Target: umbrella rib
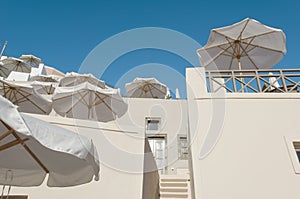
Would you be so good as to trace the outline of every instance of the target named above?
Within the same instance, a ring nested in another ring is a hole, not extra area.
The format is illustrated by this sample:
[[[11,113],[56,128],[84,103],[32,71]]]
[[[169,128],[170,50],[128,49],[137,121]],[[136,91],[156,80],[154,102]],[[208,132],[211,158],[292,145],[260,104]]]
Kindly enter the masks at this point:
[[[107,96],[105,95],[104,97],[98,100],[98,103],[96,100],[93,106],[96,106],[104,102],[102,101],[109,96]],[[97,98],[101,97],[97,95],[96,95]]]
[[[249,42],[245,42],[241,41],[241,43],[246,44],[245,50],[248,48],[255,38],[255,35]],[[249,53],[252,49],[248,51]],[[240,43],[240,45],[241,45],[241,44]],[[254,49],[254,48],[253,47],[253,49]]]
[[[22,140],[12,128],[2,121],[1,121],[4,126],[8,129],[12,129],[13,131],[12,130],[12,135],[15,137],[18,142],[18,144],[22,143],[21,144],[24,148],[31,156],[41,167],[46,173],[49,173],[49,170],[47,168],[39,159],[24,142],[27,141],[28,138],[27,138],[24,140]]]
[[[242,46],[242,44],[246,44],[245,51],[249,52],[256,48],[257,47],[254,47],[250,49],[247,51],[247,49],[253,41],[255,37],[254,37],[248,42],[242,42],[241,40],[240,44],[239,44],[242,49],[243,49]],[[243,54],[242,52],[240,56],[241,56],[242,58]]]
[[[276,32],[278,31],[273,30],[272,31],[264,33],[259,34],[252,36],[246,37],[240,40],[246,40],[253,37],[258,37],[262,36]]]
[[[152,87],[163,94],[165,94],[165,93],[161,91],[161,90],[157,88],[153,85],[151,85]]]
[[[204,67],[212,63],[213,62],[219,57],[228,49],[230,48],[230,45],[227,49],[222,51],[215,56],[209,63],[204,66],[202,67]]]
[[[214,30],[212,31],[226,38],[226,36],[229,40],[230,39],[234,41],[235,39],[227,36],[227,35],[220,33]]]
[[[70,108],[64,113],[68,114],[73,108],[75,106],[80,102],[83,100],[76,97],[78,100],[76,103],[71,106],[71,108]],[[89,93],[87,92],[82,96],[84,97]],[[69,96],[68,95],[68,97],[69,97]]]
[[[89,97],[88,101],[89,99],[89,104],[87,104],[88,110],[88,119],[90,119],[92,105],[92,92],[89,92]],[[95,98],[93,101],[94,102],[95,102]]]
[[[79,94],[80,98],[76,97],[78,96],[73,96],[84,103],[82,104],[86,104],[84,105],[89,106],[89,103],[83,98],[87,95],[90,94],[91,96],[91,92],[87,92],[86,94],[82,95],[81,92],[76,92]]]
[[[146,94],[145,90],[144,90],[146,85],[143,85],[141,91],[140,95],[138,96],[141,97],[142,97],[144,93]]]
[[[4,139],[6,137],[12,133],[13,129],[9,129],[7,132],[3,133],[0,137],[0,141]],[[1,122],[3,125],[2,119]]]
[[[95,93],[95,94],[99,99],[100,101],[101,99],[102,103],[104,103],[105,106],[111,111],[113,111],[111,112],[115,115],[118,115],[112,110],[111,106],[108,105],[98,94],[99,93]]]
[[[234,53],[232,53],[228,51],[230,49],[228,48],[226,49],[221,47],[217,47],[223,50],[224,52],[223,56],[224,54],[224,56],[235,57]],[[229,46],[234,50],[235,50],[233,46],[232,46],[230,42],[228,42]],[[225,54],[225,52],[227,53],[229,54]]]
[[[226,50],[230,48],[230,47],[231,46],[227,47],[228,48],[220,52],[211,60],[205,65],[202,67],[205,67],[212,63],[213,62],[217,59],[218,59],[218,56],[219,58],[222,54],[223,56],[223,54]]]
[[[256,48],[258,47],[255,46],[251,46],[251,48],[247,49],[247,51],[248,53],[255,49]],[[243,53],[242,56],[244,56]],[[250,45],[249,44],[249,46],[250,46]]]
[[[28,138],[24,138],[26,139],[14,140],[12,141],[2,145],[0,145],[0,152],[12,147],[18,145],[18,144],[22,144],[23,145],[25,141],[27,141],[30,139]]]
[[[0,73],[2,77],[6,77],[9,76],[5,73],[4,68],[4,67],[0,67]],[[5,68],[5,69],[6,69],[7,68]]]
[[[217,45],[208,47],[204,47],[200,49],[198,50],[201,51],[205,50],[205,51],[210,49],[213,48],[220,47],[228,44],[228,42],[224,43]]]
[[[152,88],[154,87],[150,88],[150,84],[148,84],[149,91],[152,97],[153,98],[157,97],[153,95]]]
[[[228,43],[232,49],[233,51],[233,53],[229,52],[233,58],[236,58],[238,54],[237,49],[236,51],[237,46],[232,44],[235,42],[230,42],[228,37],[226,37],[226,39],[228,42]]]
[[[270,50],[270,51],[282,53],[282,51],[273,49],[271,48],[261,46],[253,44],[249,44],[249,45],[257,48],[261,48],[266,50]]]
[[[126,92],[130,92],[136,89],[136,87],[134,87],[130,89]],[[139,85],[138,85],[139,87],[141,86]]]
[[[238,37],[238,40],[241,40],[242,35],[248,24],[250,20],[251,19],[248,19],[245,24]]]
[[[31,100],[26,96],[24,95],[20,92],[17,92],[24,97],[26,99],[37,108],[42,112],[45,114],[46,114],[46,111],[41,108],[41,107]]]
[[[41,108],[35,103],[26,96],[21,92],[17,89],[16,88],[16,92],[21,95],[21,96],[27,100],[37,108],[44,113],[46,113],[46,111]],[[27,94],[29,93],[24,92]],[[20,98],[19,100],[21,100]]]
[[[23,90],[24,94],[23,95],[21,93],[22,91],[18,88],[14,89],[10,89],[10,93],[14,95],[13,96],[12,99],[10,95],[9,99],[12,100],[14,99],[18,104],[24,102],[22,101],[26,101],[28,100],[27,98],[32,94],[24,91]],[[23,99],[19,99],[17,98],[17,94],[18,94],[22,95],[24,98]],[[12,87],[7,87],[10,88]]]
[[[250,57],[243,47],[241,46],[240,46],[243,51],[245,52],[246,56],[255,67],[257,69],[259,69],[252,59]]]

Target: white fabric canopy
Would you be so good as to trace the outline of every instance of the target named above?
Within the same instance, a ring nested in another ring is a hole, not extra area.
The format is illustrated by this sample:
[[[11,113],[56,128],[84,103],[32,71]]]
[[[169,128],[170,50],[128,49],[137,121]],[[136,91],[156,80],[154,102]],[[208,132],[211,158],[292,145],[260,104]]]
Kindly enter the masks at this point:
[[[24,61],[25,61],[25,62],[33,67],[38,67],[41,62],[42,64],[42,60],[39,58],[33,55],[23,55],[19,58]]]
[[[7,75],[9,75],[11,71],[10,71],[5,67],[4,66],[4,65],[1,61],[0,63],[0,77],[5,78],[9,76]]]
[[[11,71],[22,72],[26,73],[30,73],[31,71],[31,66],[23,61],[23,60],[11,57],[7,58],[2,60],[3,66],[8,73],[3,77],[7,77]]]
[[[163,99],[166,97],[168,90],[167,86],[163,84],[154,78],[135,78],[132,83],[128,83],[125,85],[126,91],[129,97],[144,98],[156,98]]]
[[[105,85],[104,81],[98,79],[94,76],[91,74],[80,74],[73,72],[65,74],[65,77],[60,80],[60,85],[61,87],[65,87],[74,86],[82,83],[87,82],[93,85],[97,86],[101,88],[106,88]]]
[[[0,96],[0,184],[18,186],[38,186],[43,182],[48,172],[48,186],[63,187],[77,185],[90,182],[95,175],[95,180],[98,180],[99,174],[99,162],[97,152],[91,140],[80,135],[62,128],[34,118],[24,114],[20,115],[17,110],[15,105],[6,99]]]
[[[22,112],[33,113],[44,114],[48,114],[51,112],[52,108],[52,101],[44,97],[40,94],[30,85],[26,85],[12,81],[10,81],[0,80],[0,95],[8,99],[13,103],[18,106],[18,110]]]
[[[230,26],[211,30],[211,34],[207,43],[203,48],[197,50],[201,65],[209,70],[233,70],[270,68],[279,62],[282,58],[284,53],[286,53],[286,38],[284,33],[282,30],[273,28],[266,26],[255,20],[248,18]]]
[[[34,76],[30,77],[30,79],[28,80],[33,81],[48,82],[59,82],[58,78],[52,75],[36,75],[38,76]],[[60,78],[61,80],[61,77]]]
[[[62,116],[81,119],[87,119],[104,122],[110,121],[122,116],[127,110],[127,104],[123,100],[120,94],[118,89],[102,89],[99,87],[91,84],[87,82],[71,87],[57,87],[53,95],[53,107],[56,112]]]
[[[40,94],[49,95],[53,94],[55,90],[59,83],[57,82],[46,82],[36,81],[32,81],[30,85]]]

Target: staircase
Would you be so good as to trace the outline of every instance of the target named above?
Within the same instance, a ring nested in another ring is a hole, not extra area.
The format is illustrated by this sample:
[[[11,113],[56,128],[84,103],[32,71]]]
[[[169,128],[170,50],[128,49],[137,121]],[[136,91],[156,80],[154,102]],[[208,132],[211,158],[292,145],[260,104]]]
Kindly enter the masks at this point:
[[[189,175],[185,174],[186,175],[161,175],[160,178],[160,199],[178,199],[182,198],[189,199],[191,198],[190,189],[190,179]]]

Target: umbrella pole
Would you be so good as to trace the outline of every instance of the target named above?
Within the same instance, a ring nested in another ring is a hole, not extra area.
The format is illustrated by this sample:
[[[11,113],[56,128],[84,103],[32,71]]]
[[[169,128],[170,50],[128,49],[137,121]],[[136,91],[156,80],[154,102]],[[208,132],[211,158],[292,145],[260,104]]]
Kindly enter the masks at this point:
[[[0,55],[0,60],[2,56],[7,45],[7,41],[6,40],[2,48]]]
[[[244,79],[242,77],[240,78],[241,82],[241,85],[242,93],[244,93],[244,86],[243,82],[244,84]],[[242,70],[240,59],[239,57],[238,59],[238,66],[240,71]],[[240,77],[242,74],[242,72],[240,72],[240,73]]]

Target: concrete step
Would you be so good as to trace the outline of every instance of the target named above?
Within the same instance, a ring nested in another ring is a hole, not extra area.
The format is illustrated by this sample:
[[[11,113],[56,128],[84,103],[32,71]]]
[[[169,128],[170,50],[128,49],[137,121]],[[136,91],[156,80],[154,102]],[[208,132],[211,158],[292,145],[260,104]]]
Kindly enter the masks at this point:
[[[161,182],[184,182],[188,181],[188,179],[184,179],[172,178],[165,178],[161,179]]]
[[[173,193],[163,193],[161,194],[160,195],[160,199],[162,199],[169,198],[167,199],[176,198],[188,198],[188,194],[186,193],[181,193],[183,194],[175,193],[177,194]]]
[[[163,192],[173,192],[177,193],[178,192],[183,193],[181,192],[186,192],[189,190],[186,188],[172,187],[168,187],[164,188],[161,188],[160,190],[161,194]]]
[[[163,179],[189,179],[190,177],[190,175],[188,174],[164,174],[160,175],[160,178]]]
[[[186,199],[190,199],[189,195],[190,193],[189,186],[190,176],[186,174],[181,174],[179,175],[161,175],[160,178],[160,199]]]
[[[161,182],[160,185],[161,188],[168,187],[187,187],[188,183],[184,182]]]

